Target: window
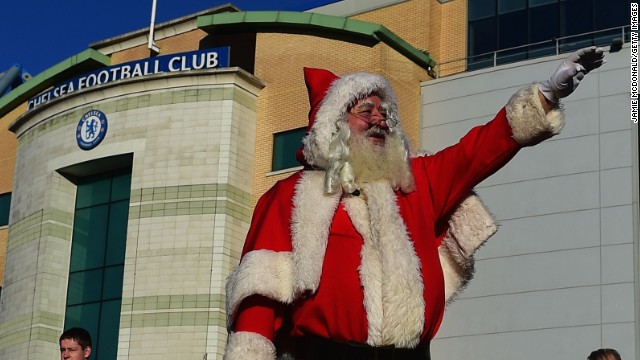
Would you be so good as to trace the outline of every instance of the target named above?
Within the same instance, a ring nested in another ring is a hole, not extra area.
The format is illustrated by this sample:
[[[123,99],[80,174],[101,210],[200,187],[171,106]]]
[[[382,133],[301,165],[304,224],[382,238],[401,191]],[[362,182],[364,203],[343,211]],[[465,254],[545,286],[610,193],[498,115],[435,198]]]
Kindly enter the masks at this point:
[[[498,58],[498,64],[513,62],[526,59],[528,54],[525,47],[515,48],[519,46],[528,43],[527,32],[527,9],[519,9],[514,11],[508,12],[498,15],[498,49],[507,49],[516,48],[516,49],[509,50],[502,52]]]
[[[569,37],[560,41],[559,46],[560,52],[567,52],[590,45],[608,46],[613,38],[622,36],[622,27],[627,25],[630,14],[630,0],[611,1],[607,0],[476,0],[468,2],[468,70],[492,66],[494,61],[493,52],[497,51],[495,60],[497,64],[507,63],[556,53],[555,39]]]
[[[592,1],[578,0],[561,0],[560,33],[560,37],[570,37],[561,41],[561,51],[572,51],[587,46],[591,46],[591,39],[592,35],[586,33],[593,31],[593,10]]]
[[[65,319],[65,329],[77,326],[84,327],[91,333],[93,341],[92,359],[97,360],[115,359],[117,351],[124,265],[127,223],[128,217],[131,177],[131,171],[127,170],[114,172],[83,178],[78,181],[75,212]]]
[[[11,193],[7,193],[3,194],[0,194],[0,226],[7,226],[9,222],[10,205],[11,201]]]
[[[298,150],[302,145],[302,140],[306,133],[306,127],[296,129],[274,134],[274,140],[272,164],[272,171],[276,171],[296,167],[301,165],[296,158],[296,154]]]
[[[555,39],[559,33],[559,13],[557,10],[556,0],[538,1],[534,2],[530,0],[530,6],[528,12],[527,25],[528,23],[529,44],[535,44],[528,47],[529,55],[532,58],[552,55],[556,53]],[[547,19],[547,21],[539,21],[539,19]]]
[[[619,11],[617,11],[617,7],[611,6],[610,0],[595,0],[594,14],[598,14],[594,18],[594,27],[598,29],[614,29],[607,31],[596,34],[596,38],[593,40],[598,44],[607,44],[611,43],[612,39],[617,37],[621,39],[622,35],[619,29],[615,29],[620,24],[628,24],[630,20],[630,13]],[[627,28],[625,38],[627,39],[631,38],[629,34],[630,28]],[[626,1],[623,1],[627,9],[630,9],[630,3]]]

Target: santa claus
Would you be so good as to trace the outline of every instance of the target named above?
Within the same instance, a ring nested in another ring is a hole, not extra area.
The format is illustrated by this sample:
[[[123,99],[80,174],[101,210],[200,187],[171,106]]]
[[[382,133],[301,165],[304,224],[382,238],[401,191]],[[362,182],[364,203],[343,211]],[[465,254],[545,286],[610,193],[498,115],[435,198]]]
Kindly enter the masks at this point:
[[[586,74],[604,63],[602,50],[592,47],[577,51],[564,61],[549,80],[519,90],[489,123],[472,129],[456,144],[430,156],[411,156],[406,138],[400,127],[396,97],[387,80],[377,74],[353,73],[339,77],[326,70],[305,68],[304,73],[311,106],[309,129],[298,157],[306,168],[275,184],[263,195],[256,206],[239,265],[227,281],[227,313],[230,332],[224,359],[274,359],[278,356],[299,359],[429,359],[429,344],[438,330],[446,306],[473,276],[473,253],[496,231],[496,225],[477,197],[470,195],[473,187],[502,167],[523,147],[534,145],[562,130],[564,119],[557,100],[570,94]]]

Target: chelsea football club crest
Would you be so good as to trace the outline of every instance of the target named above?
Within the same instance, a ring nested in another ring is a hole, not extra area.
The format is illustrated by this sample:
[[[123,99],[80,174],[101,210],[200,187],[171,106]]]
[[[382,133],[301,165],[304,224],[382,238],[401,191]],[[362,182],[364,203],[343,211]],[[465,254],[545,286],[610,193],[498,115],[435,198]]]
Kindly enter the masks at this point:
[[[80,148],[84,150],[90,150],[96,147],[104,138],[107,132],[108,122],[105,114],[98,110],[90,110],[82,116],[77,126],[76,135],[77,142]]]

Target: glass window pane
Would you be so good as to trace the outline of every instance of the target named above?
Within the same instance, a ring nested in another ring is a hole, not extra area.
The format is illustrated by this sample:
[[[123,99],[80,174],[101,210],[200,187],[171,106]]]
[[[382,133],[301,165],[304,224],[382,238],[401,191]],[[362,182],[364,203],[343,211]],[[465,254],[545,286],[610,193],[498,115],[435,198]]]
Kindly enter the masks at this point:
[[[116,358],[122,290],[131,178],[130,172],[124,175],[122,170],[81,179],[78,188],[78,199],[74,222],[71,263],[67,301],[66,327],[79,326],[87,328],[92,335],[94,341],[91,359],[112,359]]]
[[[72,327],[82,327],[89,331],[92,337],[93,342],[95,343],[98,335],[98,331],[100,310],[100,303],[93,303],[84,305],[68,306],[66,309],[64,329],[68,329]]]
[[[131,178],[131,174],[127,173],[114,177],[112,181],[111,201],[116,201],[125,199],[129,199],[130,195]]]
[[[107,232],[108,216],[108,205],[101,205],[99,206],[87,208],[76,211],[74,222],[70,272],[100,267],[104,265],[105,245]]]
[[[559,37],[559,6],[556,4],[552,4],[529,9],[529,16],[528,20],[529,26],[529,35],[530,43],[535,43],[556,38]],[[546,19],[543,23],[539,19]]]
[[[503,64],[522,60],[527,58],[527,51],[526,47],[519,47],[527,44],[527,14],[526,10],[521,10],[499,15],[498,22],[498,46],[500,50],[497,55],[497,64]],[[512,50],[501,51],[505,49],[510,49]]]
[[[496,18],[492,17],[487,19],[475,21],[469,24],[469,57],[468,70],[472,70],[487,67],[493,66],[494,60],[494,56],[493,52],[497,49]]]
[[[595,25],[594,30],[598,30],[607,29],[613,27],[621,27],[627,25],[630,17],[628,15],[630,7],[630,0],[624,0],[613,1],[609,0],[595,0],[595,17]]]
[[[526,9],[527,5],[527,0],[498,0],[498,14],[503,14],[509,12]]]
[[[105,179],[101,180],[77,185],[76,206],[77,209],[93,205],[103,204],[109,201],[110,191],[110,185],[111,183],[110,179]]]
[[[120,299],[122,295],[123,274],[124,266],[120,264],[119,266],[107,267],[104,270],[104,280],[102,296],[102,300]]]
[[[499,50],[528,44],[527,33],[527,11],[525,10],[518,11],[499,15],[498,22],[498,36],[499,40],[498,45]]]
[[[615,1],[603,0],[595,0],[595,8],[594,13],[598,15],[594,19],[594,30],[599,30],[610,29],[612,30],[599,31],[594,35],[595,39],[594,45],[601,46],[608,46],[614,38],[623,38],[622,27],[626,25],[630,15],[630,1],[628,0]]]
[[[560,42],[560,51],[565,52],[572,51],[592,44],[592,34],[582,35],[581,34],[592,32],[593,26],[593,10],[592,1],[585,2],[584,0],[563,0],[561,3],[561,26],[560,33],[562,38],[570,36]],[[572,35],[578,35],[580,36],[571,36]]]
[[[69,279],[67,297],[67,305],[75,305],[84,303],[100,301],[102,295],[103,269],[99,269],[97,270],[83,271],[69,274]]]
[[[94,303],[85,305],[69,306],[66,309],[64,329],[68,329],[74,327],[83,327],[89,332],[92,338],[92,353],[96,351],[99,335],[100,303]],[[91,354],[90,359],[97,359]]]
[[[272,170],[275,171],[295,167],[300,165],[296,158],[296,153],[302,144],[302,140],[306,133],[306,127],[293,130],[274,134],[274,143],[272,165]]]
[[[106,245],[106,251],[105,266],[120,264],[124,263],[126,243],[129,205],[129,200],[125,200],[111,204],[110,211],[107,240]]]
[[[9,219],[10,209],[11,197],[11,193],[0,194],[0,226],[4,226],[8,225]]]
[[[492,17],[496,15],[496,0],[475,0],[468,2],[468,17],[470,21],[475,20],[483,19],[488,17]]]
[[[551,55],[556,53],[556,46],[555,39],[559,37],[559,6],[557,2],[554,3],[529,9],[529,43],[536,44],[529,47],[529,58]],[[543,23],[539,19],[546,19]]]
[[[592,1],[578,0],[564,0],[561,4],[561,12],[562,36],[575,35],[591,32],[593,28],[593,24],[592,20],[593,16],[593,10]]]
[[[111,301],[102,302],[102,307],[100,317],[99,340],[98,339],[99,351],[98,349],[96,360],[101,359],[116,359],[118,344],[119,326],[120,316],[121,300],[115,300]]]

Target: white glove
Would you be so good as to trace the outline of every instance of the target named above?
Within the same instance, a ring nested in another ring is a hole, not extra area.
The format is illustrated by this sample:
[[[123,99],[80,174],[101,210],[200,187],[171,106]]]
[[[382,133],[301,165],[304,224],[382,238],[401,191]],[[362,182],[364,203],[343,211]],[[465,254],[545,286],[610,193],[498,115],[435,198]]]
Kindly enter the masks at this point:
[[[557,104],[559,99],[570,95],[577,87],[586,74],[605,63],[603,50],[594,46],[581,49],[573,53],[564,60],[548,80],[544,81],[539,84],[539,89],[547,100]]]

